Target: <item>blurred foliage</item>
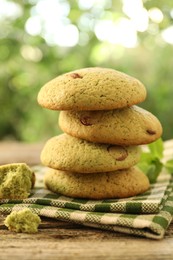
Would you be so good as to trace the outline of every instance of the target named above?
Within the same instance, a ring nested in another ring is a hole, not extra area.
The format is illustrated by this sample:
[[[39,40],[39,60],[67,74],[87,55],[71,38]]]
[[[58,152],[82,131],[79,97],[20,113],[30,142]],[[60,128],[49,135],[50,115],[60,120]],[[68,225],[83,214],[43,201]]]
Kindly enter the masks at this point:
[[[154,7],[159,8],[163,14],[163,18],[162,22],[156,24],[150,19],[148,29],[143,32],[137,32],[138,40],[138,45],[133,48],[126,48],[119,44],[112,44],[106,41],[102,41],[97,38],[94,29],[95,25],[98,20],[111,20],[115,21],[121,17],[128,17],[123,11],[123,3],[121,0],[117,1],[100,1],[95,7],[85,8],[81,8],[79,5],[81,1],[57,0],[60,3],[68,3],[70,9],[67,17],[70,22],[78,28],[79,34],[79,43],[72,47],[60,46],[56,44],[49,44],[46,40],[43,33],[44,27],[41,34],[35,35],[29,34],[26,29],[26,24],[28,20],[34,12],[34,8],[39,1],[33,0],[17,1],[5,1],[16,3],[22,11],[17,17],[1,16],[0,21],[0,101],[0,139],[15,139],[29,142],[45,140],[51,136],[61,132],[57,125],[58,117],[58,112],[42,109],[37,103],[37,94],[42,85],[51,79],[61,74],[78,68],[94,66],[110,67],[124,72],[137,78],[144,83],[148,92],[148,96],[145,102],[140,105],[157,116],[161,122],[164,128],[163,139],[169,139],[173,137],[173,116],[171,115],[173,110],[173,75],[172,71],[173,65],[173,45],[165,42],[161,36],[161,32],[173,24],[173,20],[171,14],[172,0],[159,1],[153,0],[147,0],[143,1],[144,7],[148,10]],[[80,18],[87,18],[90,23],[82,23]]]

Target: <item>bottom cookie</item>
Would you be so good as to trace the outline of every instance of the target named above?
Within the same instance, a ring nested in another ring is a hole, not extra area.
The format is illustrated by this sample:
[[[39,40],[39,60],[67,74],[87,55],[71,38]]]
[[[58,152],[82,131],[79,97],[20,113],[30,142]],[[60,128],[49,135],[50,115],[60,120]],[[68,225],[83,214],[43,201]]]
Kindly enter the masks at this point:
[[[47,172],[44,177],[44,182],[46,187],[50,190],[56,193],[75,198],[96,199],[124,198],[134,196],[144,192],[149,189],[150,184],[148,179],[142,171],[136,167],[132,167],[132,168],[110,172],[98,173],[91,173],[85,174],[73,172],[50,169]]]

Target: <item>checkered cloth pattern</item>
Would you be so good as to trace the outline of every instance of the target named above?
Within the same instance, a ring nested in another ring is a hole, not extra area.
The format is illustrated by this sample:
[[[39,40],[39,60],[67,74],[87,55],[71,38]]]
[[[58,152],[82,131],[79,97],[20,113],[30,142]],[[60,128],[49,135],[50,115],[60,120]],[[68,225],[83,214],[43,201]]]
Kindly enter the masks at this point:
[[[146,192],[137,196],[124,199],[98,200],[75,199],[63,196],[59,194],[55,194],[44,188],[43,181],[43,176],[46,168],[39,166],[35,166],[34,170],[36,174],[36,186],[32,191],[28,199],[20,200],[10,200],[6,199],[0,200],[0,213],[4,213],[8,214],[12,211],[16,210],[20,210],[26,207],[30,208],[34,212],[41,216],[58,219],[57,220],[67,221],[83,225],[101,229],[124,233],[156,239],[160,239],[164,237],[166,231],[172,219],[173,213],[173,176],[163,171],[160,175],[156,183],[151,185],[150,189]]]

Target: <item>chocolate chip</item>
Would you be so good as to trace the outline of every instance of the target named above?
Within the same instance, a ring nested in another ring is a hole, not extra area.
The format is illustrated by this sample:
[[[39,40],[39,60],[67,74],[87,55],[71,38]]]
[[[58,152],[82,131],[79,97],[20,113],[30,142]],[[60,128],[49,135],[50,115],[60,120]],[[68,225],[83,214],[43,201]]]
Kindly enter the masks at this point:
[[[155,131],[148,129],[147,128],[146,132],[151,135],[155,135],[157,133]]]
[[[118,161],[122,161],[125,160],[128,155],[128,151],[123,147],[118,146],[114,146],[110,145],[107,149],[108,151],[111,155],[113,157]]]
[[[71,73],[70,76],[75,79],[78,78],[82,78],[82,76],[77,73]]]

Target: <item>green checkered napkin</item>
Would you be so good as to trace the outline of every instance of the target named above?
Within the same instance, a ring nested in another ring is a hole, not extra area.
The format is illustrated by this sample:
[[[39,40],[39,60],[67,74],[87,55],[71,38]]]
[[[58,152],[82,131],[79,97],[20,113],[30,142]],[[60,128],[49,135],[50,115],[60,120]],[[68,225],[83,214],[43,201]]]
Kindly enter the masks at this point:
[[[163,238],[164,234],[172,219],[173,211],[173,179],[171,175],[163,172],[156,183],[151,186],[150,190],[138,196],[123,199],[105,200],[96,200],[74,199],[53,193],[44,188],[43,183],[43,177],[45,169],[46,168],[40,166],[34,167],[36,174],[36,188],[32,190],[32,192],[29,198],[22,200],[0,200],[0,212],[5,213],[10,213],[11,211],[23,209],[25,207],[29,208],[38,215],[65,221],[68,221],[97,228],[136,235],[157,239]]]

